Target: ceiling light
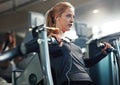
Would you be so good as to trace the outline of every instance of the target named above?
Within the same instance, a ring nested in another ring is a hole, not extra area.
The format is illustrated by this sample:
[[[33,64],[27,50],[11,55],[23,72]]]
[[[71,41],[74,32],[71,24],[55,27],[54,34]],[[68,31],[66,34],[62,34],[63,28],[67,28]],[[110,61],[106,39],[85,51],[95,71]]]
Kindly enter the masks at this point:
[[[99,11],[100,10],[96,9],[95,10],[94,9],[92,13],[97,14],[95,13],[99,13]]]

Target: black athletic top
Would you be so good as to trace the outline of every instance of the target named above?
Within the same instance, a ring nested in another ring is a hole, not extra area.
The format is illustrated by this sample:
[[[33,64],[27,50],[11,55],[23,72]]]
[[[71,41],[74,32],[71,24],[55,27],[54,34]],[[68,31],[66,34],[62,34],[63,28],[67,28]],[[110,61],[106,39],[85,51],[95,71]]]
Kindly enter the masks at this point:
[[[84,60],[83,55],[81,49],[81,48],[74,44],[69,42],[63,41],[63,42],[62,46],[54,45],[50,45],[49,48],[50,56],[51,66],[53,77],[53,78],[55,85],[60,85],[65,81],[92,81],[90,77],[85,68],[88,67],[90,67],[94,65],[107,55],[103,54],[102,53],[102,52],[96,55],[96,57],[85,59]]]

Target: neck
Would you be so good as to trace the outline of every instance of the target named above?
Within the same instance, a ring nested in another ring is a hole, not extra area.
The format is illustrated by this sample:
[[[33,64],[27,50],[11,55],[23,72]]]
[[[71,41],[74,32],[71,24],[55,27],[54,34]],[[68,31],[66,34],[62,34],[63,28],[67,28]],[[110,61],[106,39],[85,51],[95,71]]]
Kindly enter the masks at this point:
[[[61,30],[59,34],[61,38],[62,36],[63,38],[64,34]]]

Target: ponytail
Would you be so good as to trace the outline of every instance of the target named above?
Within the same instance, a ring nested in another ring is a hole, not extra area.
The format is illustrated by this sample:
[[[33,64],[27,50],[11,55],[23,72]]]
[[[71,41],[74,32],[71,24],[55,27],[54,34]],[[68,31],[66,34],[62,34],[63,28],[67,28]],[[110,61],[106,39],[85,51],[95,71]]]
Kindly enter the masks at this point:
[[[49,27],[54,27],[55,21],[53,11],[53,9],[51,9],[47,11],[46,20],[46,26]]]

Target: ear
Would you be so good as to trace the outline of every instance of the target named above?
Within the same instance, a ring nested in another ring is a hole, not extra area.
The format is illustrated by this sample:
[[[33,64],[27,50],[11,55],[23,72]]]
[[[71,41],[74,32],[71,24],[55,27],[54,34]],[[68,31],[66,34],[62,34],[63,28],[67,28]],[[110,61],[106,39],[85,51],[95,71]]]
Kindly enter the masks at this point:
[[[55,18],[56,22],[59,18],[57,15]]]

